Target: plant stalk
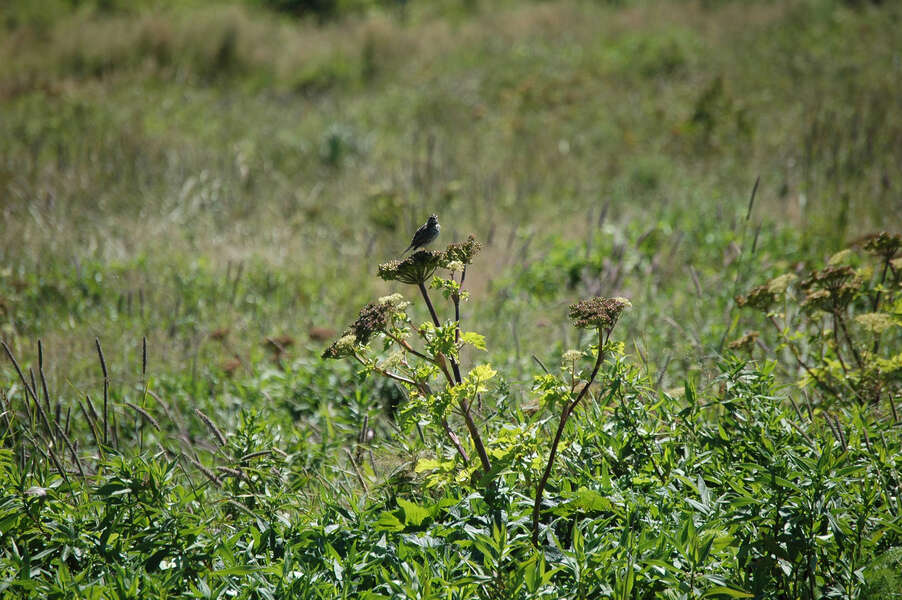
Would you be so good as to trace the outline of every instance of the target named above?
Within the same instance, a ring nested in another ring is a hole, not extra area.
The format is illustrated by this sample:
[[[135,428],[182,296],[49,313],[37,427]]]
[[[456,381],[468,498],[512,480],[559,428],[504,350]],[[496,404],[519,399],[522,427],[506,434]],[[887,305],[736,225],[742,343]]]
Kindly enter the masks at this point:
[[[491,463],[477,427],[470,414],[468,405],[465,399],[460,399],[459,405],[469,433],[479,456],[484,471],[487,473],[491,470]],[[440,322],[436,312],[423,282],[419,282],[418,286],[436,327],[440,327]],[[454,375],[454,379],[458,385],[462,383],[462,378],[459,366],[456,360],[448,356]]]
[[[604,334],[599,327],[598,332],[598,355],[588,382],[580,391],[576,399],[564,407],[559,422],[551,447],[548,460],[544,471],[537,488],[532,515],[532,544],[538,548],[538,531],[542,497],[543,493],[551,472],[559,443],[569,416],[586,394],[594,381],[604,359]]]

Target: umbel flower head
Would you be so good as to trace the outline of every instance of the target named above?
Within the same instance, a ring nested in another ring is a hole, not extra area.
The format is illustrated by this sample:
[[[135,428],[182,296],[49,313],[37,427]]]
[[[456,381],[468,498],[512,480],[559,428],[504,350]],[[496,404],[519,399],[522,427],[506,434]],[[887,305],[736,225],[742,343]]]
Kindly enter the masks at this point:
[[[814,272],[805,280],[801,284],[802,288],[806,290],[822,289],[829,290],[838,290],[846,284],[854,282],[855,276],[855,272],[853,268],[849,266],[829,266]]]
[[[740,295],[735,297],[736,304],[741,308],[746,306],[767,312],[777,299],[777,295],[770,285],[762,285],[754,288],[745,295]]]
[[[380,332],[384,331],[389,322],[390,317],[394,310],[393,306],[389,303],[382,303],[377,301],[368,304],[362,308],[356,320],[351,325],[349,329],[353,333],[358,344],[362,345],[366,345],[374,334]]]
[[[381,298],[363,307],[359,313],[358,317],[345,331],[342,336],[323,352],[323,358],[336,359],[352,355],[357,347],[366,345],[374,334],[385,331],[390,324],[395,313],[402,310],[408,305],[399,293]]]
[[[819,310],[832,313],[839,313],[846,309],[858,294],[862,284],[861,280],[850,266],[830,266],[812,273],[800,286],[808,293],[800,305],[809,312],[814,312]]]
[[[471,264],[472,260],[480,251],[481,246],[474,236],[470,235],[466,241],[449,244],[445,251],[435,251],[421,250],[402,260],[394,260],[378,265],[378,276],[386,281],[397,281],[411,285],[423,284],[431,279],[437,268],[442,267],[447,268],[452,266],[455,270],[460,265]]]
[[[481,246],[471,233],[466,241],[449,244],[446,249],[443,256],[444,260],[442,266],[447,266],[455,262],[459,262],[466,265],[472,263],[472,259],[480,252]]]
[[[436,251],[420,250],[403,260],[394,260],[378,265],[378,276],[386,281],[398,281],[405,284],[414,285],[422,284],[431,279],[437,268],[445,264],[444,253]]]
[[[809,292],[803,300],[801,304],[802,308],[811,313],[815,312],[819,310],[825,312],[838,314],[845,310],[855,298],[858,288],[850,284],[845,284],[835,289],[820,289]]]
[[[356,338],[352,332],[346,331],[341,337],[330,345],[322,354],[322,358],[327,359],[338,359],[353,355],[356,348]]]
[[[569,310],[569,316],[576,328],[595,328],[610,332],[616,324],[623,310],[631,306],[629,299],[619,297],[615,298],[596,297],[570,305]]]
[[[865,240],[863,246],[866,251],[873,254],[881,256],[888,260],[894,257],[902,248],[902,235],[898,234],[891,234],[887,232],[880,232],[868,236]]]
[[[874,334],[879,335],[885,331],[897,325],[891,315],[887,313],[882,313],[875,312],[862,314],[855,317],[856,322],[867,330]]]

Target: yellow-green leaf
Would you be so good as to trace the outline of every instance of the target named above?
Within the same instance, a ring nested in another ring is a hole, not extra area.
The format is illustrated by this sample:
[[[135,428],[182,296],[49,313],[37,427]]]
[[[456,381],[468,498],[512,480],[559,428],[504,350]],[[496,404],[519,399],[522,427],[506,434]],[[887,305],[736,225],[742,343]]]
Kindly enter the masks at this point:
[[[479,333],[473,332],[463,332],[461,335],[461,341],[462,343],[471,345],[477,349],[485,351],[486,349],[485,337]]]

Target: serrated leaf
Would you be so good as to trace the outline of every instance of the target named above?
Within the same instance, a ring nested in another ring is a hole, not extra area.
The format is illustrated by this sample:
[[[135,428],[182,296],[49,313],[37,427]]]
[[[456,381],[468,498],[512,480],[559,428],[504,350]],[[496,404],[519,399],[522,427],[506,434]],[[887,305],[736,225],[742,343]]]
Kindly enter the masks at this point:
[[[480,350],[486,351],[485,337],[479,333],[473,332],[463,332],[461,335],[461,343],[468,344]]]
[[[402,498],[398,498],[397,501],[400,507],[403,509],[405,517],[405,525],[412,525],[416,527],[420,526],[423,521],[430,516],[429,510]]]
[[[418,473],[435,470],[447,470],[453,467],[454,463],[453,461],[441,461],[434,459],[423,458],[419,460],[416,465],[414,471]]]
[[[386,511],[381,513],[379,518],[374,525],[377,530],[398,532],[403,531],[404,525],[393,513]]]
[[[576,493],[573,501],[574,505],[583,510],[590,511],[608,511],[613,509],[613,505],[610,500],[602,495],[598,492],[585,487],[580,487]]]
[[[468,379],[475,381],[484,382],[493,378],[498,373],[488,364],[481,364],[473,368],[468,375]]]

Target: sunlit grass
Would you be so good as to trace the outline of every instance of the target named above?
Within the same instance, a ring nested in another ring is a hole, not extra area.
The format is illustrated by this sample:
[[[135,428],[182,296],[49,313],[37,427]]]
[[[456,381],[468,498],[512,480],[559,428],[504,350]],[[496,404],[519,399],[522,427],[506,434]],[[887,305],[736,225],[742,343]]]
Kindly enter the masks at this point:
[[[428,213],[441,216],[443,244],[474,233],[485,247],[465,283],[473,298],[461,306],[468,330],[483,332],[500,384],[476,411],[497,453],[512,446],[537,408],[533,376],[592,339],[566,325],[566,306],[588,296],[629,296],[633,305],[617,326],[624,353],[602,379],[624,378],[624,397],[592,400],[571,420],[548,490],[547,569],[568,565],[530,597],[629,595],[628,581],[649,596],[675,590],[691,598],[718,586],[789,597],[811,588],[805,576],[789,592],[773,587],[787,563],[763,555],[757,572],[743,562],[741,545],[782,544],[796,567],[811,559],[845,561],[813,586],[847,596],[874,597],[893,586],[898,559],[898,428],[866,411],[806,412],[787,353],[772,347],[785,364],[744,365],[726,358],[728,345],[754,325],[736,309],[734,296],[781,274],[809,272],[865,232],[902,229],[902,101],[898,5],[819,0],[784,2],[441,2],[380,5],[321,23],[266,11],[259,2],[13,3],[0,26],[0,335],[23,368],[24,385],[5,355],[0,355],[0,442],[5,495],[0,534],[20,549],[3,555],[1,580],[22,591],[26,547],[44,593],[80,582],[99,591],[108,583],[187,595],[257,589],[317,598],[380,586],[382,596],[432,597],[414,582],[458,581],[460,597],[514,597],[514,581],[542,579],[525,523],[535,483],[524,466],[498,473],[499,489],[465,500],[476,489],[441,438],[415,427],[401,434],[396,417],[406,398],[400,388],[317,358],[365,302],[405,288],[375,278],[377,265],[397,257]],[[117,444],[98,445],[88,403],[103,403],[95,338],[103,344]],[[53,421],[76,443],[90,476],[77,476]],[[784,537],[768,538],[788,497],[797,517]],[[31,368],[49,426],[26,400]],[[411,559],[378,573],[385,545]],[[692,570],[699,546],[713,540],[705,573]],[[67,483],[49,457],[50,442],[71,472]],[[415,469],[426,458],[451,466],[439,474]],[[455,541],[428,550],[422,535]],[[413,306],[412,323],[428,320],[424,306]],[[513,516],[502,541],[498,512]],[[813,532],[820,546],[791,546]],[[819,514],[815,489],[833,502]],[[486,558],[508,547],[516,561]],[[874,576],[864,584],[850,575],[859,569]],[[868,558],[842,552],[862,543]],[[142,374],[142,340],[147,339],[147,372]]]

